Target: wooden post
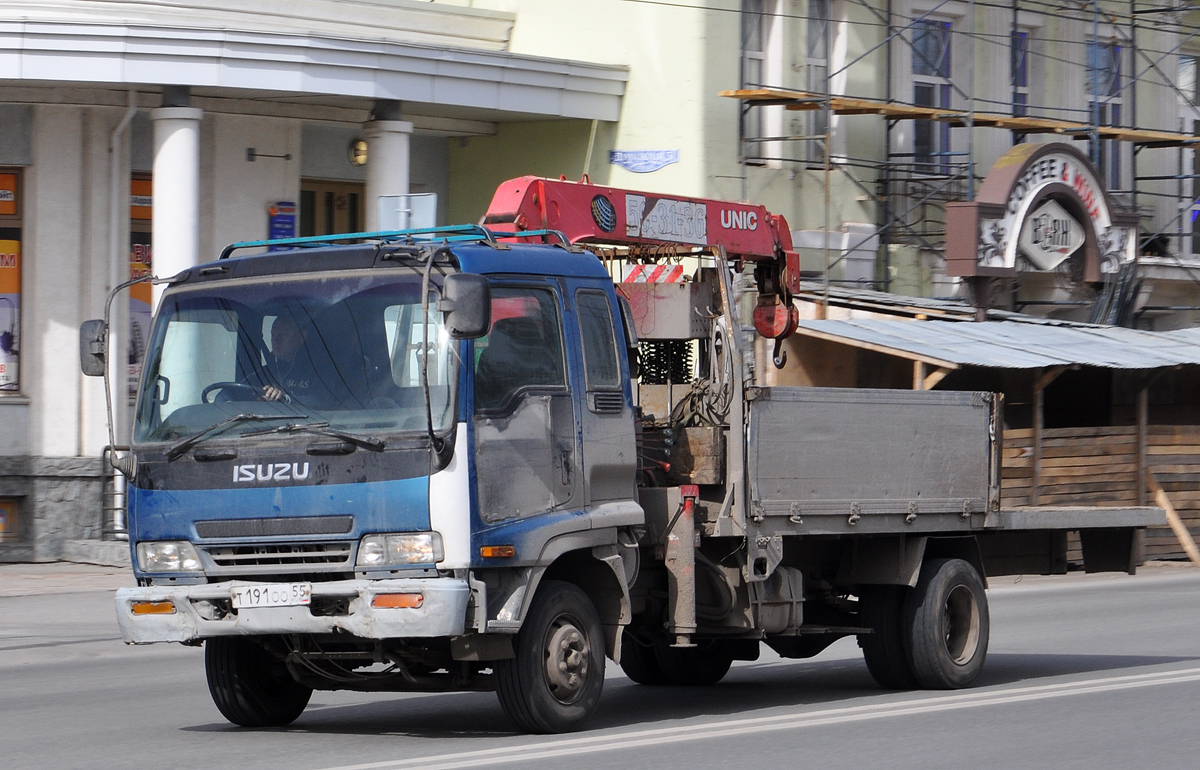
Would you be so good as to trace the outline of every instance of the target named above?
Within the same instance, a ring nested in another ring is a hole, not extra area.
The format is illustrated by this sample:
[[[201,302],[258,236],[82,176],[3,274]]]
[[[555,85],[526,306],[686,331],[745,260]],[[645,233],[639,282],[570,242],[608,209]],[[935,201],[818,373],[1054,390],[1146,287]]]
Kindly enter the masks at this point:
[[[930,365],[923,361],[913,361],[913,390],[931,390],[953,370],[946,367],[937,367],[930,371]]]
[[[1032,464],[1032,477],[1028,504],[1032,506],[1039,504],[1042,464],[1042,447],[1044,423],[1044,389],[1066,370],[1066,366],[1057,366],[1041,372],[1036,376],[1033,386],[1033,410],[1032,425],[1033,431]]]
[[[1200,566],[1200,549],[1163,489],[1152,472],[1146,474],[1157,505],[1165,510],[1168,523],[1193,564]]]
[[[1140,506],[1146,504],[1147,449],[1148,437],[1148,396],[1149,384],[1145,384],[1138,392],[1136,399],[1136,471],[1135,504]]]
[[[1032,476],[1028,502],[1030,506],[1039,505],[1041,476],[1042,444],[1042,437],[1044,418],[1044,402],[1043,389],[1035,383],[1033,393],[1033,408],[1032,425],[1033,431],[1032,444]]]
[[[951,370],[944,367],[939,367],[925,376],[923,383],[923,390],[931,390],[935,388],[937,384],[949,374]]]

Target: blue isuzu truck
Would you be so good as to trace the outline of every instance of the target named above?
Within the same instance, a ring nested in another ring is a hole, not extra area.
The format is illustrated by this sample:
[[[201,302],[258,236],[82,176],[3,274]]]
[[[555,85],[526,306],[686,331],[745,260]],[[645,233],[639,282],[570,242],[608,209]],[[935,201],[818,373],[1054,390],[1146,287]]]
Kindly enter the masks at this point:
[[[947,688],[971,684],[985,661],[989,623],[984,589],[987,575],[1065,571],[1065,530],[1082,531],[1086,567],[1133,571],[1136,529],[1161,520],[1159,509],[999,509],[1002,400],[994,394],[782,387],[760,381],[772,358],[754,336],[787,333],[788,243],[772,235],[774,255],[735,254],[746,229],[782,221],[755,207],[691,199],[668,201],[709,220],[708,234],[676,233],[650,219],[663,213],[609,188],[524,178],[508,191],[544,211],[557,190],[587,199],[576,214],[593,222],[590,239],[616,242],[600,255],[580,247],[578,234],[530,229],[530,214],[489,214],[487,225],[306,239],[229,246],[219,259],[171,277],[157,309],[128,445],[113,460],[128,480],[128,529],[137,586],[118,591],[116,613],[126,642],[204,645],[208,684],[216,706],[229,721],[249,727],[286,725],[301,716],[313,690],[404,691],[494,690],[507,714],[525,731],[558,732],[581,728],[600,700],[607,658],[644,686],[716,684],[737,660],[754,660],[764,643],[784,657],[812,657],[840,637],[857,636],[872,674],[883,686]],[[682,281],[614,285],[615,264],[687,264]],[[95,320],[81,330],[81,355],[86,373],[105,371],[106,324]]]

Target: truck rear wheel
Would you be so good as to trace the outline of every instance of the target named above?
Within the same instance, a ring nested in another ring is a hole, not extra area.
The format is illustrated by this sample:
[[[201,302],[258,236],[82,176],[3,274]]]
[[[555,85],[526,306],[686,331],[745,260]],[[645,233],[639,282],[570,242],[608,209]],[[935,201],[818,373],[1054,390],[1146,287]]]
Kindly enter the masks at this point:
[[[905,598],[909,590],[906,586],[888,585],[862,586],[859,598],[859,624],[872,629],[873,633],[858,635],[858,643],[863,652],[868,670],[876,682],[885,689],[904,690],[916,688],[917,684],[906,648],[904,613]]]
[[[700,641],[696,647],[684,648],[669,646],[665,640],[655,642],[654,651],[659,665],[668,684],[683,686],[708,686],[716,684],[729,672],[733,659],[733,654],[728,645],[721,640]]]
[[[990,626],[986,596],[982,578],[973,566],[961,559],[935,559],[923,564],[916,586],[910,592],[905,604],[905,618],[908,634],[910,660],[917,683],[927,689],[953,689],[965,687],[975,680],[983,667],[986,656]]]
[[[668,684],[667,677],[658,661],[653,643],[648,644],[627,630],[623,634],[620,665],[626,676],[634,682],[641,685],[663,685]]]
[[[290,724],[305,710],[313,690],[294,680],[284,664],[266,651],[261,644],[250,639],[233,637],[209,638],[205,644],[205,663],[208,686],[213,700],[221,714],[232,723],[245,727],[276,727]]]
[[[496,662],[497,693],[502,707],[521,729],[535,733],[561,733],[580,729],[593,712],[600,699],[605,670],[605,649],[599,617],[587,594],[570,583],[550,580],[541,584],[515,642],[515,658]]]

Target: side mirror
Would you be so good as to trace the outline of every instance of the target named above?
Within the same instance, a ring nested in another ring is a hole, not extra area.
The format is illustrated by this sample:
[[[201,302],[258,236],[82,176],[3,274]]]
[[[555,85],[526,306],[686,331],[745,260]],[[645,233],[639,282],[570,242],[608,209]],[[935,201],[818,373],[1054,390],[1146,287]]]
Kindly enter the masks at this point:
[[[490,286],[486,277],[477,274],[455,273],[446,276],[442,289],[442,296],[438,308],[445,314],[444,323],[452,339],[475,339],[486,335],[490,327],[491,314]]]
[[[104,320],[89,320],[80,325],[80,361],[83,374],[89,376],[104,376],[106,369],[106,357],[107,329]]]

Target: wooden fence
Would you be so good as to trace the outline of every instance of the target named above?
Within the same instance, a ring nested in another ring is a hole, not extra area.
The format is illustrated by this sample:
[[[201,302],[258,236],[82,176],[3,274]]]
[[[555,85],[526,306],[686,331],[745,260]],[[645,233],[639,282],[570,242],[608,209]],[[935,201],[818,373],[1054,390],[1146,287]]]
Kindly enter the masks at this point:
[[[1133,426],[1116,427],[1047,429],[1042,431],[1041,471],[1036,505],[1066,505],[1123,506],[1153,504],[1150,492],[1139,502],[1137,480],[1139,467],[1138,430]],[[1200,426],[1148,426],[1144,463],[1157,479],[1194,537],[1200,538]],[[1029,506],[1033,482],[1033,429],[1013,429],[1005,431],[1002,476],[1002,507]],[[1147,529],[1145,539],[1145,559],[1187,558],[1172,530],[1164,526]],[[1078,558],[1077,548],[1072,547],[1071,558]]]

